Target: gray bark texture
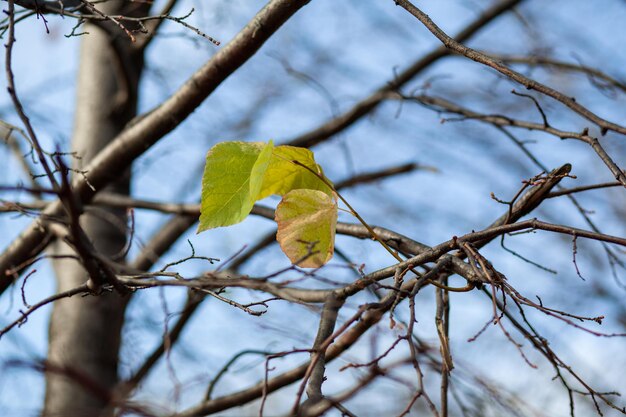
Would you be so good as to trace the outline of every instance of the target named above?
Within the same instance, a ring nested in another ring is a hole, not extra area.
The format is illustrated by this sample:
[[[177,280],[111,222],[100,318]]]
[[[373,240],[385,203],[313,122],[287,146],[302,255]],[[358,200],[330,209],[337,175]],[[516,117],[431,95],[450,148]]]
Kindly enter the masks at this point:
[[[49,343],[44,416],[89,416],[110,415],[115,403],[114,389],[118,381],[118,357],[124,313],[129,297],[113,292],[99,296],[74,297],[57,301],[54,305],[49,328]],[[98,152],[110,142],[136,114],[137,88],[143,64],[143,51],[136,49],[121,29],[109,24],[85,24],[84,30],[90,33],[82,38],[72,148],[80,158],[74,160],[73,168],[80,170],[89,163]],[[124,210],[98,208],[84,213],[80,219],[81,226],[97,250],[104,255],[121,261],[126,241],[126,214]],[[53,262],[59,291],[65,291],[85,283],[88,277],[79,262],[69,259],[58,259]],[[131,2],[99,3],[98,8],[108,14],[145,15],[147,6]],[[129,193],[130,172],[118,172],[119,179],[105,189],[120,193]],[[55,255],[72,254],[72,249],[64,243],[58,241],[50,249]]]

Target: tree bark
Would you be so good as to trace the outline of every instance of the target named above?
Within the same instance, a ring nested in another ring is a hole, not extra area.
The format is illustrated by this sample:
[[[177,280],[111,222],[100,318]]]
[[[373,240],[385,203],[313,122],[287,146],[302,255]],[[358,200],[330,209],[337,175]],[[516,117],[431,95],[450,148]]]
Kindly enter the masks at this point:
[[[118,358],[123,320],[128,297],[113,293],[98,296],[75,297],[58,301],[54,305],[50,323],[44,416],[94,416],[110,414],[115,401],[113,390],[118,381]],[[136,49],[122,29],[108,23],[85,24],[84,31],[90,33],[82,38],[78,76],[76,106],[72,148],[81,159],[74,159],[73,168],[80,171],[136,115],[137,89],[143,65],[143,51]],[[100,209],[81,215],[80,223],[97,250],[103,255],[121,260],[126,242],[126,214],[124,210]],[[78,262],[70,259],[58,259],[53,262],[59,292],[84,284],[88,275]],[[129,2],[98,3],[98,9],[107,14],[146,15],[148,6]],[[120,172],[118,181],[105,189],[120,193],[129,193],[130,172]],[[73,254],[71,248],[63,242],[56,242],[51,249],[54,254]]]

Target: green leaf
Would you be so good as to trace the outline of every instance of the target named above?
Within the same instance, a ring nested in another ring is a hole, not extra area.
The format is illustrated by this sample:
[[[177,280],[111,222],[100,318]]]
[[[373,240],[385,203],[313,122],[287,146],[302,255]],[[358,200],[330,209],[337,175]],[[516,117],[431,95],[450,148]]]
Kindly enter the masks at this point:
[[[319,267],[327,263],[333,257],[335,235],[338,209],[336,199],[321,191],[306,189],[297,189],[287,193],[277,207],[275,214],[275,219],[278,225],[277,239],[283,251],[293,263],[303,267]]]
[[[244,220],[250,212],[261,190],[264,177],[272,156],[273,142],[271,141],[267,144],[260,142],[225,142],[217,144],[208,152],[202,182],[201,210],[198,233],[208,229],[235,224]]]
[[[306,189],[319,190],[331,196],[332,190],[317,176],[313,172],[323,175],[321,167],[316,163],[312,152],[305,148],[282,145],[274,148],[269,166],[265,174],[262,187],[258,199],[261,199],[273,194],[283,195],[292,190],[299,189]],[[295,161],[309,168],[312,172],[293,162]]]

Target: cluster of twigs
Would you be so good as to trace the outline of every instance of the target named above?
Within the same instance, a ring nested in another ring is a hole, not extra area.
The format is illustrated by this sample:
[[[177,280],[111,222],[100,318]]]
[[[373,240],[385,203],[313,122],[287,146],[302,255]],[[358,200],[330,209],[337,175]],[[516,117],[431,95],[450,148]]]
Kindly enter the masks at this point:
[[[116,15],[111,15],[101,11],[98,7],[98,2],[92,2],[85,0],[40,1],[34,0],[15,0],[11,3],[23,7],[21,12],[12,11],[9,17],[0,22],[0,39],[9,30],[12,24],[10,20],[16,23],[33,16],[40,18],[49,33],[48,22],[45,15],[52,14],[76,19],[76,24],[66,37],[81,36],[89,33],[80,31],[85,22],[96,23],[105,30],[110,30],[103,23],[110,22],[123,33],[134,43],[138,41],[137,34],[141,35],[137,48],[145,48],[164,21],[172,21],[193,32],[197,35],[207,40],[216,46],[220,46],[220,41],[208,35],[197,27],[188,23],[188,19],[194,12],[193,8],[183,16],[175,16],[170,13],[176,4],[176,0],[169,0],[159,14],[148,16]]]

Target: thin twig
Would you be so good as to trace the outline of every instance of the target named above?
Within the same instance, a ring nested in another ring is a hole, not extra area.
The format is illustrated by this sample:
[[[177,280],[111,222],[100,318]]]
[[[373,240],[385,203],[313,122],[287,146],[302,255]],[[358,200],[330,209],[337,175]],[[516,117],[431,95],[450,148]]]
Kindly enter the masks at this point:
[[[78,294],[91,294],[92,292],[87,284],[84,284],[72,289],[53,295],[42,300],[29,307],[26,311],[20,311],[21,317],[0,330],[0,338],[9,331],[16,326],[20,326],[27,321],[28,317],[34,312],[40,308],[55,301],[65,298],[68,298]]]
[[[617,124],[606,120],[597,115],[577,102],[575,98],[567,96],[550,87],[529,78],[511,69],[502,63],[478,51],[468,47],[462,44],[448,35],[435,24],[428,16],[415,6],[409,0],[393,0],[395,4],[403,8],[417,19],[436,37],[448,48],[452,51],[491,68],[499,72],[508,78],[522,85],[528,89],[537,91],[560,102],[578,114],[596,124],[605,132],[611,130],[621,134],[626,135],[626,127]],[[624,184],[626,187],[626,180]]]

